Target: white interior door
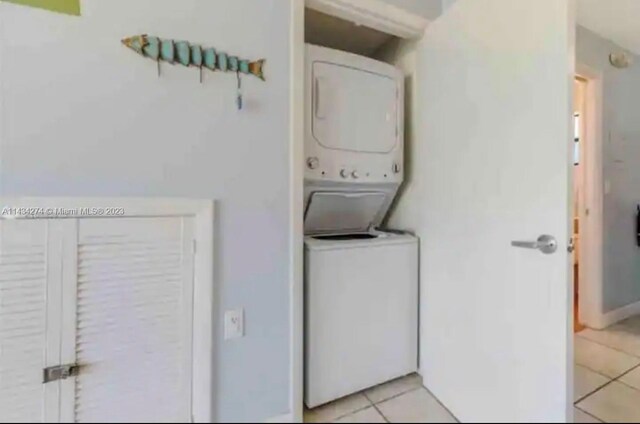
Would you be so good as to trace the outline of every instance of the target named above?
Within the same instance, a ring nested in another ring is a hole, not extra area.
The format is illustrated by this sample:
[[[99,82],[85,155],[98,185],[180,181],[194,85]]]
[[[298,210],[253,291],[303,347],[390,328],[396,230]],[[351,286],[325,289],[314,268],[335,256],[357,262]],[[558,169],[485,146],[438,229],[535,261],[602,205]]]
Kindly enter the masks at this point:
[[[571,0],[460,0],[428,28],[417,52],[418,135],[414,153],[414,177],[419,199],[420,221],[417,229],[421,237],[421,366],[427,385],[461,421],[564,421],[569,413],[570,359],[571,341],[568,239],[570,232],[571,101],[574,33],[573,8]],[[540,250],[512,247],[512,240],[534,240],[545,233],[556,237],[559,249],[553,254],[543,254]]]

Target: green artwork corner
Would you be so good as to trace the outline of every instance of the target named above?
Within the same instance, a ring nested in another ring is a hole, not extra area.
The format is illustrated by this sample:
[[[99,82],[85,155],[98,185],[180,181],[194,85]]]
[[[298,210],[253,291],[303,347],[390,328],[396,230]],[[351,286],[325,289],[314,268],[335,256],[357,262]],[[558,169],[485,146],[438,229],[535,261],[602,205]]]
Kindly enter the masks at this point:
[[[80,16],[81,13],[80,0],[0,0],[21,5],[38,8],[71,15]]]

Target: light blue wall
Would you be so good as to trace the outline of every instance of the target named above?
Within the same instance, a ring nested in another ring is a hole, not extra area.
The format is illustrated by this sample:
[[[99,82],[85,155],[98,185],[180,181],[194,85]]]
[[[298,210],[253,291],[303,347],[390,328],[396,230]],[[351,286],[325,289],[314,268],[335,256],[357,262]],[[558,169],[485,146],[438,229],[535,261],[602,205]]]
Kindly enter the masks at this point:
[[[83,0],[81,18],[0,2],[0,196],[110,196],[177,197],[216,199],[215,302],[217,325],[214,334],[214,406],[218,422],[262,422],[289,412],[289,314],[290,250],[289,171],[290,15],[292,0]],[[243,78],[244,111],[236,109],[236,77],[232,74],[206,72],[202,85],[196,69],[163,64],[160,78],[154,62],[142,59],[121,45],[121,37],[143,33],[193,42],[251,59],[266,58],[266,82],[251,77]],[[223,310],[245,308],[246,337],[224,342],[222,327]]]
[[[610,185],[610,192],[605,194],[604,209],[604,281],[603,306],[605,313],[640,300],[640,248],[636,247],[635,234],[635,222],[636,206],[640,201],[640,57],[636,56],[634,66],[623,70],[614,68],[609,64],[608,56],[611,52],[621,50],[619,46],[580,26],[577,35],[577,61],[604,72],[604,178]]]
[[[437,18],[442,13],[442,0],[383,0],[386,2],[422,16],[430,20]]]

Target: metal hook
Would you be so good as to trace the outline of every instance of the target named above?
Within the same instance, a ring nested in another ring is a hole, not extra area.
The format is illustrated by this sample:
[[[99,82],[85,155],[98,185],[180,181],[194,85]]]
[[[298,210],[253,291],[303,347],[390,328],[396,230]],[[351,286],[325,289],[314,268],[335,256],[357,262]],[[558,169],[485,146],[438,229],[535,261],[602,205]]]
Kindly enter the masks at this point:
[[[243,101],[241,89],[241,81],[240,72],[236,72],[237,80],[237,104],[238,110],[242,110],[243,108]]]

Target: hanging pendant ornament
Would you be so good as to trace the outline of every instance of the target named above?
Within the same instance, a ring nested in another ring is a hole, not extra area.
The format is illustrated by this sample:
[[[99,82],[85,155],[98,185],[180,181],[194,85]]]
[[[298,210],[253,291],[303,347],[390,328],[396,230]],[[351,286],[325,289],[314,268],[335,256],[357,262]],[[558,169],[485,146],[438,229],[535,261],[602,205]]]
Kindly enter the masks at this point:
[[[203,51],[201,47],[197,45],[191,45],[190,48],[190,63],[189,61],[190,66],[196,66],[199,70],[199,81],[201,85],[203,82],[203,76],[204,56]]]
[[[240,72],[236,72],[237,78],[237,104],[238,110],[242,110],[243,108],[243,101],[242,94],[241,79]]]

